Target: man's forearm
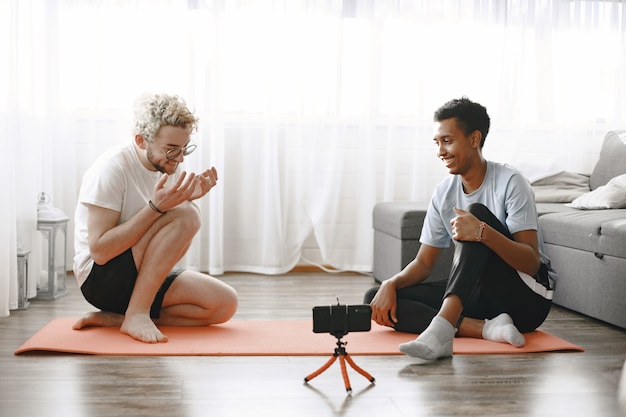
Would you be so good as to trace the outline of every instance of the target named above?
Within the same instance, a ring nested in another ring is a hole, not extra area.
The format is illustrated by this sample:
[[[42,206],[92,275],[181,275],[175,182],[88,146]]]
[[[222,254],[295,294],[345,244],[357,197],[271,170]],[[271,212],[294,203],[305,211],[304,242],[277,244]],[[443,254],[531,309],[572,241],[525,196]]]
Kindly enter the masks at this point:
[[[512,240],[490,227],[486,225],[481,242],[487,246],[508,264],[515,269],[533,276],[539,269],[540,261],[538,250],[534,250],[532,244],[524,242],[526,240],[531,241],[536,239],[536,232],[532,231],[526,231],[517,233],[516,240]],[[521,238],[523,241],[516,241]]]
[[[96,263],[101,265],[109,261],[127,250],[136,244],[145,234],[154,223],[154,222],[163,215],[155,211],[147,205],[143,209],[136,213],[131,219],[108,230],[98,237],[93,237],[90,234],[90,251],[92,258]]]
[[[419,259],[415,258],[401,271],[388,280],[395,288],[396,290],[412,286],[421,282],[427,278],[430,272],[430,268],[426,267],[423,263],[420,263]]]

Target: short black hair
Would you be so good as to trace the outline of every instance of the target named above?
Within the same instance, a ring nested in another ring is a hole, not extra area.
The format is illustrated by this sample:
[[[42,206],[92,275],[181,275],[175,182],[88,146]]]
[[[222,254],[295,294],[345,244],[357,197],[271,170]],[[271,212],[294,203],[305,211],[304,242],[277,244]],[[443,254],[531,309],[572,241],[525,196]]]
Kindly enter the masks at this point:
[[[478,103],[473,102],[464,96],[458,99],[452,99],[435,111],[434,116],[434,121],[439,122],[452,118],[456,119],[458,127],[463,130],[466,136],[477,130],[482,134],[480,146],[482,149],[490,127],[490,118],[485,107]]]

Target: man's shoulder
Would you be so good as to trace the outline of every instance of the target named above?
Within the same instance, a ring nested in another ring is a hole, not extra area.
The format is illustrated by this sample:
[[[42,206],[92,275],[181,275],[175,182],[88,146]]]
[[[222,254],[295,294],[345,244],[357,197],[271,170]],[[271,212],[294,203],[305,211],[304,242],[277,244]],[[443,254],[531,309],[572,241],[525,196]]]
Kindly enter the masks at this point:
[[[500,174],[517,175],[521,175],[521,171],[517,168],[514,166],[510,164],[501,162],[487,161],[488,165],[492,167],[493,171],[496,172]]]
[[[463,187],[460,183],[460,175],[450,175],[445,178],[439,182],[435,188],[431,197],[431,205],[436,207],[440,207],[444,204],[453,204],[452,202],[456,200],[459,187]]]
[[[440,181],[436,186],[434,190],[434,195],[441,195],[446,193],[455,188],[456,180],[457,182],[458,175],[449,175]]]
[[[507,163],[494,162],[488,161],[490,168],[489,170],[490,174],[494,180],[501,184],[506,184],[511,182],[520,183],[528,183],[528,180],[520,170],[514,166]]]
[[[122,158],[127,158],[132,155],[132,152],[134,152],[134,148],[132,144],[126,143],[121,143],[111,147],[102,154],[101,157],[116,160]]]
[[[90,168],[98,170],[103,168],[110,169],[115,169],[116,167],[124,169],[124,165],[128,164],[132,156],[131,151],[134,152],[132,145],[124,144],[118,144],[108,149],[98,156]]]

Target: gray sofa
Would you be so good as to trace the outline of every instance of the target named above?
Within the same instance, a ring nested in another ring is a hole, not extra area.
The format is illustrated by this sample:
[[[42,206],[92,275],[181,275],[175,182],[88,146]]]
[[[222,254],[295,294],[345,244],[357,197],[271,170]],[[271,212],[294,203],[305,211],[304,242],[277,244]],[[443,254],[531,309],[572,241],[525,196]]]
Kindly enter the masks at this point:
[[[556,189],[552,192],[545,180],[540,186],[549,188],[540,190],[542,195],[561,196],[552,201],[544,196],[537,204],[539,215],[539,228],[544,240],[547,254],[551,259],[553,267],[558,273],[553,300],[555,304],[626,329],[626,208],[587,209],[575,208],[570,205],[595,206],[600,199],[604,205],[608,189],[613,190],[608,206],[626,207],[626,188],[611,187],[612,179],[626,174],[626,131],[613,131],[606,134],[599,159],[583,191],[579,186],[570,198],[561,198],[567,187],[556,176],[553,185]],[[380,282],[396,274],[414,258],[420,245],[419,239],[427,205],[409,202],[383,202],[376,205],[373,210],[374,248],[373,274],[376,281]],[[428,281],[447,279],[453,248],[445,249]]]

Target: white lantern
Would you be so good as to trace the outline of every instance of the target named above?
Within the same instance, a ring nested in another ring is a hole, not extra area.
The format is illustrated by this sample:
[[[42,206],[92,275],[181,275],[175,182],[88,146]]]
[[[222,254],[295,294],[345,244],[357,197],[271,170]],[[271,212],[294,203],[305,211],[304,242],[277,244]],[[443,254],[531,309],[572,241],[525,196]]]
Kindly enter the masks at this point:
[[[66,283],[66,276],[67,274],[66,261],[67,224],[69,219],[61,210],[50,205],[50,199],[48,195],[40,192],[37,210],[37,229],[41,232],[43,237],[42,260],[41,268],[44,268],[37,286],[37,294],[36,299],[41,300],[55,300],[67,294]]]

